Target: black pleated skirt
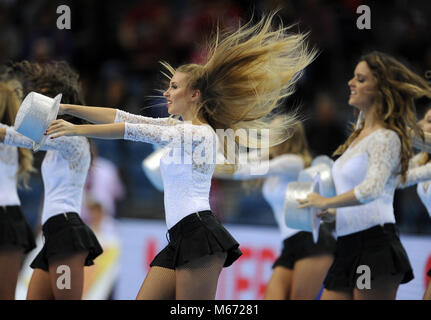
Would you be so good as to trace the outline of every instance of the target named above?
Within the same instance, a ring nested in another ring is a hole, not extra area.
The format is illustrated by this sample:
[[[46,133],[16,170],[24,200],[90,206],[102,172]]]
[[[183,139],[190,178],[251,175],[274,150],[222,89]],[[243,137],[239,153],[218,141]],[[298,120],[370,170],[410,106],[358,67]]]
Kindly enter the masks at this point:
[[[202,211],[200,212],[191,214],[182,219],[170,229],[168,230],[169,238],[169,244],[160,252],[156,256],[150,264],[150,266],[157,266],[171,269],[175,269],[180,266],[198,258],[218,252],[227,252],[227,257],[223,267],[228,267],[243,254],[239,248],[239,244],[210,211]]]
[[[312,233],[301,231],[288,238],[283,241],[283,248],[280,256],[274,263],[272,267],[282,266],[289,269],[293,269],[296,262],[304,258],[325,254],[334,255],[336,241],[332,234],[334,228],[334,224],[322,223],[320,227],[318,242],[314,244]]]
[[[91,229],[83,222],[78,214],[73,212],[57,214],[47,220],[42,227],[43,234],[45,242],[41,250],[31,264],[31,268],[37,268],[49,271],[49,259],[56,256],[78,253],[84,251],[89,251],[85,261],[85,266],[89,266],[94,264],[94,259],[101,254],[103,250],[95,235]]]
[[[5,247],[15,247],[22,248],[26,254],[27,253],[36,247],[34,234],[24,216],[21,210],[20,206],[5,206],[7,207],[0,206],[0,248]]]
[[[399,239],[398,230],[394,224],[386,224],[383,226],[376,226],[369,229],[345,236],[338,237],[337,241],[334,261],[328,272],[324,285],[326,289],[331,290],[343,289],[348,288],[353,290],[356,286],[357,278],[363,274],[357,271],[359,266],[364,265],[370,267],[371,276],[371,280],[383,275],[391,275],[402,274],[403,276],[401,283],[406,283],[413,279],[413,271],[407,254]]]

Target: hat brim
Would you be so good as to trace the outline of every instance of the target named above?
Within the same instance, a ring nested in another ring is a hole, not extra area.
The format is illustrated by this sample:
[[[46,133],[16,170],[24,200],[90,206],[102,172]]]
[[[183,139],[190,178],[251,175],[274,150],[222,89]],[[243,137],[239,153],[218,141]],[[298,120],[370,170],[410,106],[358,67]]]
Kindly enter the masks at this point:
[[[45,132],[47,130],[52,121],[56,120],[59,110],[60,103],[61,101],[62,95],[60,92],[54,99],[53,105],[51,109],[45,124],[44,127]],[[39,143],[33,142],[33,151],[37,152],[40,148],[45,142],[47,138],[46,134]]]

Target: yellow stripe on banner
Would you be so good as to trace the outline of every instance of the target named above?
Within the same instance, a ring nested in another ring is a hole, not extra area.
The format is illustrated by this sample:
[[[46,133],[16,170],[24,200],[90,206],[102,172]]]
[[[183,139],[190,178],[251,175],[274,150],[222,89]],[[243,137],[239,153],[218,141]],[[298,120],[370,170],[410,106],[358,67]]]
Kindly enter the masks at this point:
[[[118,245],[113,245],[108,247],[104,248],[104,252],[94,260],[94,265],[85,267],[84,270],[84,275],[83,298],[85,299],[93,295],[95,290],[97,291],[98,284],[102,281],[106,281],[111,280],[112,284],[116,277],[112,277],[112,271],[117,265],[119,261],[120,249]],[[105,294],[101,291],[99,294],[103,296]],[[106,296],[110,293],[106,292]]]

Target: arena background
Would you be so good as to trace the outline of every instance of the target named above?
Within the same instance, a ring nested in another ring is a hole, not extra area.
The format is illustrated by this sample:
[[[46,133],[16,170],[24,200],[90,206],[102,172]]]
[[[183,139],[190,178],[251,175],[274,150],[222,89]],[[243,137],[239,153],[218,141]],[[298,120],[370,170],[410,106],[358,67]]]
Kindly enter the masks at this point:
[[[157,94],[156,89],[164,88],[159,61],[167,61],[176,66],[186,62],[199,62],[202,56],[201,44],[209,36],[218,22],[222,26],[234,26],[243,21],[275,8],[281,8],[280,15],[285,25],[295,24],[293,31],[310,31],[310,43],[320,50],[319,57],[307,70],[300,82],[296,94],[285,103],[285,109],[300,105],[304,116],[308,141],[314,155],[330,155],[347,136],[353,116],[352,108],[347,105],[348,93],[347,81],[351,78],[357,59],[364,53],[377,49],[394,55],[420,75],[431,69],[431,40],[429,36],[431,9],[431,1],[406,0],[388,1],[335,0],[331,1],[308,0],[304,1],[207,1],[199,0],[97,1],[93,0],[51,1],[0,0],[0,63],[24,59],[41,62],[66,59],[80,74],[87,104],[120,108],[130,112],[157,117],[168,116],[165,107],[149,107],[162,101],[157,98],[148,98]],[[123,291],[124,285],[132,280],[138,287],[145,274],[144,256],[150,231],[159,230],[156,248],[164,238],[163,194],[155,189],[146,178],[141,168],[141,161],[153,151],[153,146],[141,143],[94,140],[99,157],[99,165],[89,180],[86,197],[93,206],[84,210],[84,215],[104,240],[106,248],[112,248],[111,256],[105,255],[106,269],[94,273],[108,277],[112,286],[100,289],[104,293],[92,298],[134,299]],[[255,241],[253,235],[262,230],[262,243],[272,243],[271,250],[277,254],[279,246],[278,231],[270,210],[259,190],[245,192],[240,183],[213,179],[211,203],[214,212],[234,232],[240,232],[246,243]],[[395,208],[397,223],[403,236],[403,242],[415,267],[415,293],[400,298],[418,299],[428,280],[424,273],[425,267],[431,263],[431,220],[412,187],[395,193]],[[36,234],[39,229],[39,216],[43,199],[43,186],[40,174],[32,176],[31,190],[20,190],[24,211]],[[371,11],[371,29],[358,30],[357,21],[360,15],[356,11],[359,5],[368,5]],[[56,11],[60,5],[68,5],[71,13],[71,30],[57,28],[57,21],[61,14]],[[240,296],[233,293],[228,298],[262,298],[259,294]],[[43,151],[36,154],[36,167],[40,168]],[[268,272],[270,263],[266,263],[262,268],[264,274]],[[426,101],[417,107],[420,117]],[[260,258],[270,261],[273,253]],[[24,275],[22,285],[26,284]]]

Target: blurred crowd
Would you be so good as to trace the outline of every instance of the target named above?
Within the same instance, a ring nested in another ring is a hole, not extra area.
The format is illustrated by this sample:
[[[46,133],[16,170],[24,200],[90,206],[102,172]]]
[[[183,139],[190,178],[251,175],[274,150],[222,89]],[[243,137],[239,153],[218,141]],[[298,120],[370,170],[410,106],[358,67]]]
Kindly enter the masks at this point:
[[[165,84],[159,61],[167,61],[174,66],[189,62],[200,62],[205,55],[205,43],[213,34],[216,27],[231,28],[260,14],[279,7],[284,25],[292,25],[292,31],[309,32],[310,45],[319,49],[319,57],[307,70],[300,82],[296,93],[285,104],[286,109],[299,107],[304,117],[309,144],[314,155],[330,155],[347,137],[353,117],[352,109],[347,105],[348,93],[347,81],[351,78],[357,59],[365,52],[377,50],[393,54],[420,75],[431,69],[431,40],[429,36],[431,9],[431,1],[407,0],[382,1],[342,0],[270,0],[266,1],[194,0],[108,0],[102,1],[0,0],[0,62],[26,59],[39,62],[55,60],[66,60],[80,73],[87,105],[113,107],[148,116],[161,117],[167,116],[159,90],[164,88]],[[163,218],[163,196],[145,178],[141,165],[142,160],[154,150],[151,145],[122,141],[95,141],[100,159],[98,166],[109,171],[115,171],[118,176],[107,182],[97,182],[98,177],[93,179],[93,191],[88,191],[89,215],[97,220],[99,209],[114,217],[124,217],[158,219]],[[241,183],[214,180],[211,195],[212,206],[217,215],[226,223],[275,225],[269,208],[258,190],[247,194],[241,187]],[[431,233],[431,222],[414,189],[410,189],[396,192],[395,209],[401,231],[408,233]],[[35,175],[32,180],[32,189],[21,191],[22,207],[31,223],[36,224],[43,186],[40,177]],[[371,8],[371,30],[358,30],[356,23],[358,18],[357,7],[364,4]],[[58,30],[56,22],[60,14],[55,11],[59,5],[68,5],[71,10],[71,30]]]

